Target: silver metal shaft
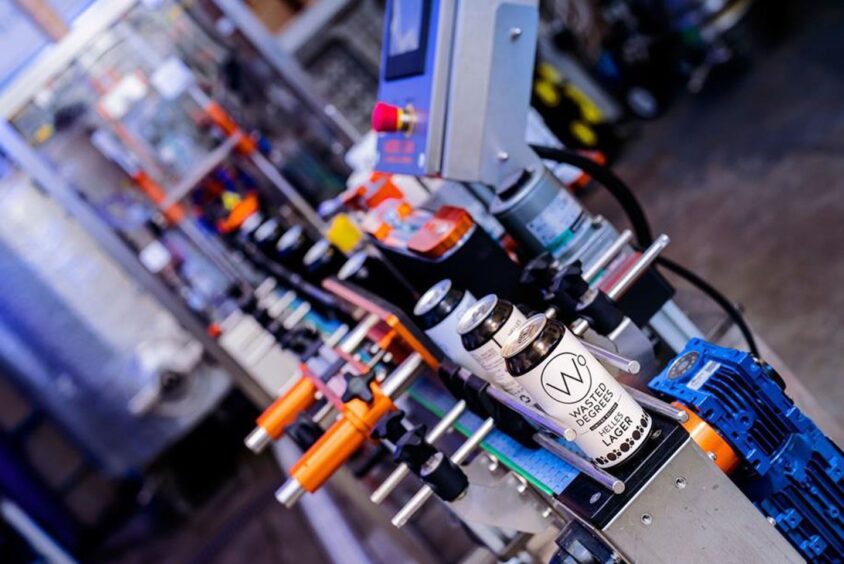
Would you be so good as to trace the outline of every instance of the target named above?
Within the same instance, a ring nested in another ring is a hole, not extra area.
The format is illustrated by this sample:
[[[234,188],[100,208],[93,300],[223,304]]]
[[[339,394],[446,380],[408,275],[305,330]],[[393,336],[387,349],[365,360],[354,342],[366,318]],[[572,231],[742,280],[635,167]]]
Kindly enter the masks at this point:
[[[667,247],[670,242],[670,238],[665,234],[661,234],[642,254],[636,262],[622,276],[606,294],[613,300],[618,300],[629,288],[652,264],[663,250]]]
[[[543,432],[538,432],[533,437],[538,444],[579,471],[590,477],[602,486],[616,494],[622,494],[625,490],[625,485],[623,481],[619,479],[561,445],[552,437]]]
[[[576,432],[572,429],[564,426],[557,420],[528,405],[524,404],[506,392],[489,385],[486,392],[497,401],[505,405],[536,424],[569,441],[574,441],[577,436]]]
[[[650,266],[670,242],[670,238],[666,235],[662,234],[646,249],[635,263],[624,274],[613,286],[607,293],[608,297],[616,302],[629,288]],[[572,325],[571,329],[574,334],[579,337],[583,335],[589,328],[589,324],[585,319],[580,318]]]
[[[619,369],[632,374],[639,374],[641,367],[639,362],[622,356],[586,341],[581,341],[581,344],[598,359],[603,360]]]
[[[625,230],[620,235],[604,253],[592,264],[588,270],[584,271],[582,277],[588,283],[596,276],[628,245],[632,238],[632,232],[629,230]]]
[[[459,465],[471,454],[494,428],[494,419],[488,418],[483,423],[458,449],[451,457],[452,462]],[[399,528],[405,525],[433,494],[433,490],[430,486],[425,485],[417,492],[409,502],[402,507],[392,520],[392,524]]]
[[[461,400],[453,406],[433,428],[426,434],[425,439],[430,444],[434,443],[446,433],[466,409],[466,405],[465,401]],[[405,463],[401,463],[380,485],[371,495],[370,499],[373,503],[378,504],[382,503],[406,476],[411,471]]]
[[[418,369],[422,366],[423,360],[419,353],[414,352],[407,357],[385,380],[381,386],[381,390],[383,394],[392,399],[396,397],[401,390],[417,375]]]
[[[675,407],[657,398],[639,390],[623,384],[627,392],[641,405],[649,410],[664,416],[679,423],[684,423],[688,421],[688,413],[681,409]]]

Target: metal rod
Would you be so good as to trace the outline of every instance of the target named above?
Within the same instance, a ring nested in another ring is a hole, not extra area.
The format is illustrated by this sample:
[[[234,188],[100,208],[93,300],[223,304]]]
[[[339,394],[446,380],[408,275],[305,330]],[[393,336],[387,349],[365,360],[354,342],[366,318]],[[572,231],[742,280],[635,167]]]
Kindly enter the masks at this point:
[[[581,344],[598,359],[603,360],[615,367],[631,374],[638,374],[641,369],[640,362],[627,358],[593,344],[581,340]]]
[[[558,443],[555,439],[544,432],[540,431],[535,434],[533,438],[538,444],[579,471],[591,478],[602,486],[616,494],[622,494],[625,490],[625,486],[624,482]]]
[[[645,408],[658,414],[662,415],[679,423],[684,423],[688,421],[688,413],[681,409],[675,407],[657,398],[635,388],[622,384],[627,391],[635,400]]]
[[[296,326],[299,322],[303,320],[311,310],[312,306],[307,302],[302,302],[290,315],[285,318],[282,324],[285,330],[289,330]]]
[[[457,450],[451,457],[451,461],[458,465],[460,465],[494,428],[494,419],[488,418],[483,423]],[[399,528],[405,525],[433,494],[433,490],[429,485],[425,485],[417,492],[409,502],[402,507],[392,520],[392,524]]]
[[[647,270],[662,251],[667,247],[670,242],[670,238],[665,234],[661,234],[641,255],[637,261],[630,267],[606,294],[612,299],[616,300],[621,297],[638,278]]]
[[[497,401],[505,405],[538,425],[567,440],[574,441],[577,437],[576,433],[573,429],[565,427],[557,420],[529,406],[524,404],[509,394],[490,385],[487,389],[487,393]]]
[[[607,293],[608,297],[616,302],[654,261],[670,242],[670,238],[666,235],[662,234],[645,250],[639,258],[622,276]],[[572,325],[571,330],[576,336],[581,337],[589,327],[588,323],[585,319],[580,318]]]
[[[351,354],[354,350],[358,348],[363,341],[367,336],[370,330],[378,323],[379,319],[375,314],[369,314],[348,333],[339,346],[339,349],[346,354]]]
[[[461,400],[452,407],[443,417],[426,435],[425,440],[429,443],[434,443],[446,433],[466,409],[466,405],[465,401]],[[378,504],[382,503],[386,498],[410,472],[409,468],[406,463],[401,463],[381,484],[371,495],[370,499],[373,503]]]
[[[381,390],[383,394],[392,399],[396,396],[401,389],[416,375],[423,362],[421,355],[414,352],[405,359],[386,379],[381,386]]]
[[[592,264],[588,270],[584,271],[582,278],[591,284],[591,280],[601,272],[624,248],[632,240],[632,232],[629,230],[625,230],[620,235],[602,255]]]

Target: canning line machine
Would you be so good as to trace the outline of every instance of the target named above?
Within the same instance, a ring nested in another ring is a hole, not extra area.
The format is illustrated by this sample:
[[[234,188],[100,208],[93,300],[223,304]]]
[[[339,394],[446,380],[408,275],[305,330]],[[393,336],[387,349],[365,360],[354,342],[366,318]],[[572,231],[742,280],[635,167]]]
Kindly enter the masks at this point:
[[[371,440],[398,465],[372,492],[371,502],[382,505],[412,473],[421,487],[402,502],[391,523],[403,528],[431,498],[438,498],[503,560],[526,558],[540,536],[553,548],[544,556],[556,562],[762,561],[766,562],[839,561],[842,557],[842,458],[840,450],[790,397],[791,386],[764,360],[739,313],[727,307],[748,340],[749,353],[710,342],[672,299],[675,291],[660,271],[689,272],[660,255],[670,241],[667,235],[652,236],[646,217],[622,182],[600,164],[560,146],[532,146],[525,140],[538,24],[537,2],[517,0],[483,2],[394,0],[387,5],[378,97],[371,119],[378,138],[372,153],[376,175],[323,209],[350,211],[368,235],[368,245],[321,285],[358,314],[356,325],[334,346],[314,345],[289,388],[262,416],[246,444],[256,452],[287,434],[305,450],[275,495],[287,507],[320,488],[338,468]],[[554,174],[560,162],[608,188],[629,214],[634,231],[622,231],[584,209],[566,185],[568,169]],[[421,178],[431,192],[420,203],[383,173]],[[449,191],[475,200],[472,212],[449,198]]]
[[[161,17],[130,0],[111,0],[107,37],[100,30],[76,41],[69,71],[43,74],[52,96],[7,92],[0,142],[8,155],[101,240],[193,337],[149,355],[146,385],[133,389],[126,407],[143,421],[168,413],[170,380],[200,379],[198,366],[228,373],[264,411],[244,443],[255,453],[272,449],[287,476],[275,495],[284,506],[307,505],[330,483],[356,500],[354,508],[400,537],[435,507],[441,520],[424,524],[432,530],[453,522],[499,561],[581,563],[698,561],[751,562],[842,561],[844,529],[840,433],[755,336],[734,306],[707,283],[661,254],[671,241],[666,233],[655,236],[630,189],[594,155],[566,150],[530,106],[540,19],[535,0],[388,0],[386,9],[377,101],[372,111],[372,134],[359,139],[336,108],[309,97],[307,82],[250,15],[231,0],[214,0],[209,11],[167,3],[164,17],[180,39],[200,38],[171,52],[163,48]],[[665,271],[686,278],[724,307],[732,327],[727,333],[701,329],[679,305]],[[607,188],[629,216],[631,228],[622,230],[581,206],[574,189],[589,184]],[[360,560],[336,521],[326,535],[338,562]],[[83,146],[89,174],[44,166]],[[251,51],[267,68],[224,60],[225,46]],[[241,83],[272,75],[265,93],[250,93]],[[352,178],[344,191],[324,188],[345,174]]]

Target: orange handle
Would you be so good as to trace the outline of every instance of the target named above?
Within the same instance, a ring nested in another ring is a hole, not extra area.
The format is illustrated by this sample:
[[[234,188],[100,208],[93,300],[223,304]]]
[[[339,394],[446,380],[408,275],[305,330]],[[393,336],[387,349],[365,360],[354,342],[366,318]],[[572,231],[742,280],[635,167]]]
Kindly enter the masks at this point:
[[[343,405],[343,417],[332,425],[314,445],[303,455],[290,472],[291,477],[297,480],[305,490],[312,493],[321,487],[363,444],[379,421],[385,414],[394,409],[394,405],[390,398],[382,394],[378,385],[374,383],[370,386],[374,395],[372,406],[357,398]]]
[[[282,396],[273,402],[257,419],[257,424],[261,427],[275,440],[281,437],[287,427],[295,421],[299,414],[311,407],[315,402],[316,387],[308,377],[302,377]]]

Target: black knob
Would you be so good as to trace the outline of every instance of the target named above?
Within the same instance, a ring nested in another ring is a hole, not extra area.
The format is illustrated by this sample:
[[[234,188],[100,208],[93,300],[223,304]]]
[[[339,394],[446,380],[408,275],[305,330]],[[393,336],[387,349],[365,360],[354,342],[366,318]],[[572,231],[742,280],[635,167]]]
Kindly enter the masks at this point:
[[[420,478],[428,484],[440,498],[446,501],[452,501],[458,498],[468,487],[469,483],[466,474],[447,456],[443,453],[438,451],[425,462],[419,472]]]
[[[373,371],[359,376],[348,372],[343,375],[346,382],[346,389],[341,398],[344,404],[354,399],[359,399],[367,403],[371,403],[374,400],[370,385],[375,379],[375,375]]]
[[[304,451],[306,451],[317,442],[324,432],[322,428],[309,417],[301,413],[295,422],[289,426],[286,432],[299,447]]]
[[[430,458],[438,452],[432,445],[425,440],[426,428],[423,424],[408,430],[395,442],[396,446],[393,457],[397,463],[405,463],[415,473],[419,474],[422,467]]]
[[[396,410],[381,419],[373,430],[371,437],[380,440],[387,440],[395,444],[407,430],[404,424],[405,411],[400,410]]]

